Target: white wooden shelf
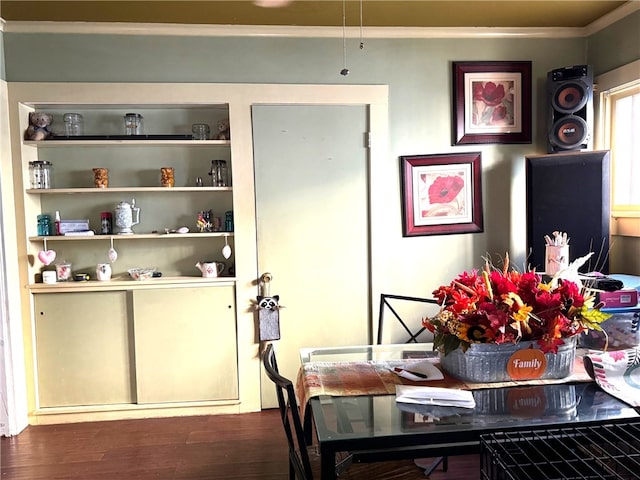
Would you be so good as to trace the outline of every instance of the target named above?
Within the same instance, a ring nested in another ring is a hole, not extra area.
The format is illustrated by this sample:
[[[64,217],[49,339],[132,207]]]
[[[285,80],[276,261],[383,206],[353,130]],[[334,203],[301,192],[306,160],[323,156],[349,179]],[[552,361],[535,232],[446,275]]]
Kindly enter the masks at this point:
[[[226,147],[230,146],[230,140],[119,140],[112,139],[108,140],[54,140],[32,141],[23,141],[23,145],[41,148],[49,148],[77,146],[107,146],[111,147],[124,146],[143,146],[147,147],[156,145],[165,147],[170,146],[207,147],[212,147],[217,146],[222,147]]]
[[[202,187],[119,187],[97,188],[93,187],[71,188],[34,189],[27,189],[26,192],[30,194],[42,194],[46,195],[59,194],[102,194],[111,193],[134,192],[134,193],[155,192],[169,193],[186,192],[192,193],[199,192],[230,192],[234,189],[231,187],[210,187],[204,186]]]
[[[153,278],[148,280],[140,281],[132,280],[126,273],[113,278],[109,281],[98,281],[94,280],[84,281],[74,281],[58,282],[53,284],[35,283],[26,286],[33,293],[60,293],[90,291],[125,290],[159,288],[191,287],[208,286],[233,286],[237,278],[229,276],[224,276],[212,278],[204,278],[200,276],[177,276]]]
[[[115,234],[111,235],[72,236],[66,236],[62,235],[56,236],[30,236],[29,240],[35,242],[47,242],[70,241],[82,241],[121,240],[136,240],[159,239],[186,239],[233,236],[235,232],[207,232],[203,233],[196,232],[187,234],[173,233],[166,234],[162,233],[136,234],[120,235]]]

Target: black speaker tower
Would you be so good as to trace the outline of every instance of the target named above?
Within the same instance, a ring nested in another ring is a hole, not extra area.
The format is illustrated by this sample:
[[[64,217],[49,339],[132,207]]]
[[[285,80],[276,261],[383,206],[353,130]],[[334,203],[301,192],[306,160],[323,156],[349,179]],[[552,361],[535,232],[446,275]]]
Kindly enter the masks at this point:
[[[590,151],[588,152],[568,152],[526,157],[526,204],[528,265],[540,272],[545,270],[545,235],[552,236],[554,231],[566,232],[569,237],[569,256],[571,262],[592,252],[595,253],[580,271],[584,272],[596,270],[606,274],[609,268],[608,256],[609,252],[610,194],[610,160],[608,151]]]
[[[593,129],[593,74],[592,67],[588,65],[579,65],[560,68],[548,72],[547,79],[547,86],[549,106],[548,135],[548,153],[552,153],[564,151],[583,150],[590,147]]]

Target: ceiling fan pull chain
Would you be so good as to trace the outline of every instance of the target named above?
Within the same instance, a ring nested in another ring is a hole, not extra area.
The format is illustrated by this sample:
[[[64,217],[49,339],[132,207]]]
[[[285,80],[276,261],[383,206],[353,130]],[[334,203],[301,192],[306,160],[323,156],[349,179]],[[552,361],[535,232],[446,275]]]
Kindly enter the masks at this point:
[[[346,39],[346,0],[343,0],[342,9],[342,15],[343,37],[343,68],[340,72],[341,75],[346,76],[350,73],[347,67],[347,62]]]
[[[360,51],[364,49],[363,28],[363,0],[360,0],[360,45],[359,43]]]

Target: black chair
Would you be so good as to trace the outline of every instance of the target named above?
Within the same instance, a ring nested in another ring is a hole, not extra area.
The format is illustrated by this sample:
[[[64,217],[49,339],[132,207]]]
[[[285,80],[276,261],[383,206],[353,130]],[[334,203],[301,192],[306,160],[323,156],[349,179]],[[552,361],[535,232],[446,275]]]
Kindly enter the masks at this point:
[[[408,296],[389,294],[381,294],[380,299],[379,318],[377,336],[377,344],[382,344],[383,329],[385,316],[385,311],[388,309],[400,324],[408,336],[404,343],[419,343],[418,338],[426,329],[421,322],[419,327],[410,328],[397,311],[389,300],[401,302],[416,302],[426,304],[439,305],[435,299],[430,299],[419,297]],[[429,465],[426,459],[420,458],[415,460],[416,465],[424,469],[425,476],[427,477],[441,464],[445,473],[448,468],[448,457],[436,457]]]
[[[289,453],[289,480],[313,480],[314,472],[319,472],[319,457],[313,450],[310,455],[309,446],[306,442],[293,383],[288,379],[280,375],[274,350],[272,344],[267,344],[262,357],[262,361],[267,375],[275,385],[281,418],[287,440]],[[336,463],[336,472],[343,478],[354,480],[390,479],[397,480],[415,480],[423,478],[422,472],[413,465],[407,462],[395,461],[382,462],[354,465],[355,472],[346,471],[354,461],[354,456],[346,452]]]
[[[263,354],[263,363],[267,377],[275,384],[280,413],[289,449],[289,478],[293,480],[297,478],[301,480],[311,480],[313,476],[299,410],[296,399],[294,386],[290,380],[279,374],[275,353],[272,344],[268,344]]]
[[[418,336],[423,333],[426,329],[422,324],[416,329],[411,329],[398,313],[390,301],[391,300],[396,300],[404,302],[418,302],[426,304],[431,304],[438,305],[438,302],[434,299],[430,299],[418,297],[407,296],[388,294],[381,294],[380,299],[379,318],[378,323],[377,340],[376,344],[382,344],[383,327],[384,325],[385,313],[387,309],[393,314],[395,318],[400,324],[408,336],[404,343],[418,343]]]

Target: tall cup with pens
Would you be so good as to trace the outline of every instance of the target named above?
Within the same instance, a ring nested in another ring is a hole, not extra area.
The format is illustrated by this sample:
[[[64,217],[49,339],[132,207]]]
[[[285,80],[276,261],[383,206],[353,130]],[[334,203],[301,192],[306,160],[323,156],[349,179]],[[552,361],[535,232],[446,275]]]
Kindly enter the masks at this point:
[[[545,250],[545,273],[550,276],[554,276],[559,272],[567,268],[569,264],[569,240],[566,233],[554,231],[553,234],[553,239],[547,235],[545,238],[546,245]]]

